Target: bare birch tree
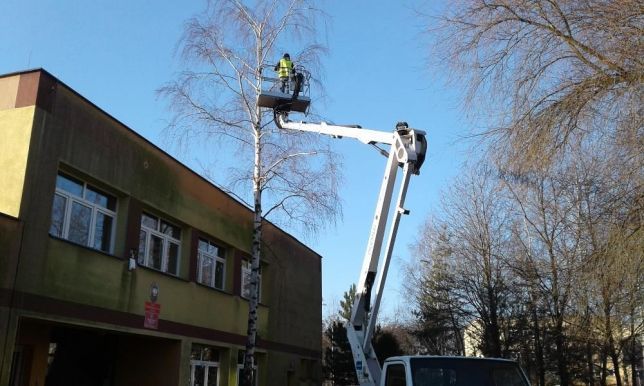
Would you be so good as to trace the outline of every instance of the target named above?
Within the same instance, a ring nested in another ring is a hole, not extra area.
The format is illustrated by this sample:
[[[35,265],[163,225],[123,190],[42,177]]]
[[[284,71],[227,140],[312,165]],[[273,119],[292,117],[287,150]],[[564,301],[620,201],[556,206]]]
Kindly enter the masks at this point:
[[[340,210],[337,188],[339,176],[336,157],[313,135],[281,132],[272,124],[273,114],[258,105],[258,97],[262,89],[262,72],[270,63],[270,70],[287,47],[296,64],[306,65],[315,70],[324,47],[317,42],[319,35],[316,27],[323,13],[306,0],[211,0],[204,11],[188,21],[178,47],[188,68],[160,90],[160,94],[168,99],[174,115],[167,132],[178,142],[206,142],[214,149],[221,149],[220,157],[229,157],[227,164],[232,165],[226,187],[253,210],[249,312],[243,385],[252,385],[257,328],[258,287],[262,244],[262,224],[267,215],[278,224],[296,226],[305,231],[314,232],[324,225],[334,221]]]
[[[642,38],[644,19],[644,6],[640,0],[605,1],[601,0],[574,1],[568,0],[457,0],[450,3],[445,15],[439,16],[443,25],[439,30],[437,51],[431,56],[451,63],[468,88],[467,100],[473,108],[479,100],[491,120],[490,126],[484,133],[491,142],[497,154],[505,163],[520,167],[538,167],[553,161],[573,138],[603,137],[607,144],[628,148],[627,156],[639,158],[638,168],[642,167],[644,148],[642,116],[642,82],[644,78],[644,44]]]

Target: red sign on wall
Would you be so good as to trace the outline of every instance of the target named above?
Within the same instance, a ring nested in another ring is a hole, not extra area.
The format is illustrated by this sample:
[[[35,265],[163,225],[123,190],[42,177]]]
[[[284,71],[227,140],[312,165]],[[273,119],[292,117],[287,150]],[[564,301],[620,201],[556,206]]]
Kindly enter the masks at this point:
[[[157,303],[149,302],[151,301],[145,301],[145,309],[144,328],[154,329],[158,329],[158,323],[161,305]]]

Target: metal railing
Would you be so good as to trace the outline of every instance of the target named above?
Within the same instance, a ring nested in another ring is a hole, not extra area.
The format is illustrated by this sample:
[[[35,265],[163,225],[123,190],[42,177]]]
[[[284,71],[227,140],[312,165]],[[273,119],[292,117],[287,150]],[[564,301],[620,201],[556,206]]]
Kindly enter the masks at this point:
[[[294,74],[290,74],[288,79],[284,85],[284,90],[282,90],[282,86],[283,82],[282,79],[276,76],[265,76],[264,74],[276,73],[274,69],[274,65],[266,64],[261,66],[262,91],[265,91],[279,93],[292,94],[295,90],[295,77],[301,74],[302,78],[299,94],[301,96],[309,97],[310,93],[310,80],[311,74],[306,68],[300,65],[296,65],[294,68]]]

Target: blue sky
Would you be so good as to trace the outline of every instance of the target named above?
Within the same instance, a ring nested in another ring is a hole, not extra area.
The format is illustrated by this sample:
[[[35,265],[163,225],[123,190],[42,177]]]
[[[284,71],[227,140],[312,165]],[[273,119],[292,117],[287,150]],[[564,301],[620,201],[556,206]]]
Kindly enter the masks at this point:
[[[412,127],[426,131],[429,144],[428,156],[420,176],[412,178],[405,207],[411,210],[411,215],[403,217],[394,253],[383,304],[385,318],[394,319],[407,304],[400,291],[403,263],[410,260],[409,245],[413,243],[427,215],[438,207],[440,192],[456,174],[467,154],[465,145],[458,139],[468,130],[457,100],[458,93],[446,86],[443,77],[444,69],[428,65],[430,40],[422,33],[423,21],[415,16],[415,7],[427,8],[427,1],[404,1],[330,0],[322,3],[329,16],[328,44],[329,54],[322,61],[327,98],[316,110],[326,118],[335,122],[359,124],[365,128],[391,131],[397,121],[405,120]],[[0,4],[0,74],[39,67],[44,68],[110,114],[157,145],[166,148],[160,132],[170,116],[163,101],[157,99],[154,91],[171,79],[180,66],[174,51],[185,20],[203,8],[202,2],[100,0],[92,1],[2,0]],[[337,140],[337,150],[344,158],[344,183],[342,190],[344,217],[335,228],[326,230],[315,239],[304,241],[323,257],[323,314],[334,312],[343,293],[358,279],[386,160],[370,147],[349,139]],[[197,170],[195,159],[186,159],[187,164]]]

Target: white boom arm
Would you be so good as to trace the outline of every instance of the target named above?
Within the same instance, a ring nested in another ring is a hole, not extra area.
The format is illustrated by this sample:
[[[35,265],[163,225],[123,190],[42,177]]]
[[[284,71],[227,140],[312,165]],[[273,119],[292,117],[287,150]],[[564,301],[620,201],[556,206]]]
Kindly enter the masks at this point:
[[[403,207],[409,181],[411,174],[418,174],[425,157],[427,146],[424,131],[409,129],[406,123],[397,124],[395,131],[389,133],[375,130],[362,129],[358,126],[350,126],[330,125],[324,122],[318,123],[297,122],[289,121],[284,114],[277,114],[276,121],[278,128],[320,133],[340,138],[347,137],[356,139],[366,144],[387,144],[391,146],[390,151],[386,154],[388,158],[377,204],[375,214],[359,280],[356,289],[356,296],[351,312],[351,317],[346,327],[359,383],[362,386],[373,386],[378,384],[380,380],[381,370],[371,343],[390,261],[401,215],[409,213]],[[384,235],[398,167],[402,166],[403,174],[385,251],[381,274],[376,278]],[[373,306],[370,305],[374,283],[376,290]]]

